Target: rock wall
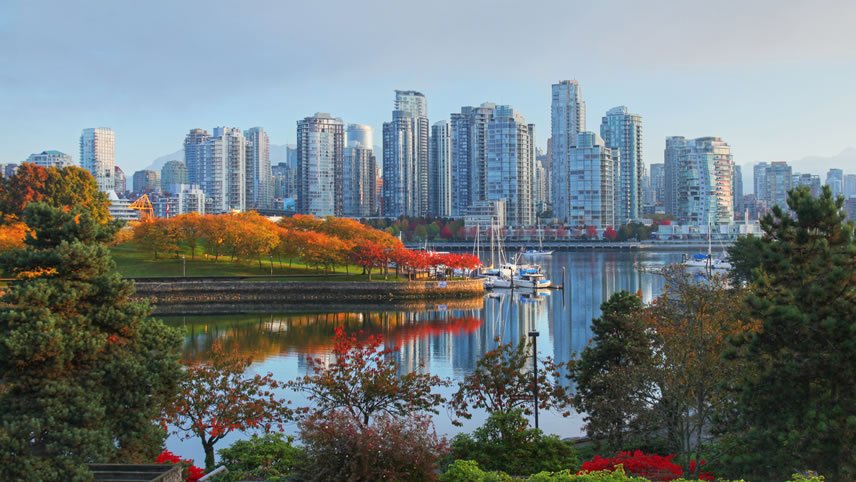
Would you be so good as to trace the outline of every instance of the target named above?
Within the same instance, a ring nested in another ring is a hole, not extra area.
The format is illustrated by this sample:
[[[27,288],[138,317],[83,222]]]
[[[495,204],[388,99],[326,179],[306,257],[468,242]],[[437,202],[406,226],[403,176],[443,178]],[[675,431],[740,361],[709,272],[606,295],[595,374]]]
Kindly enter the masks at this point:
[[[266,282],[202,279],[175,281],[135,281],[137,297],[146,298],[156,307],[156,313],[224,313],[240,311],[274,310],[295,305],[335,305],[352,303],[363,304],[382,304],[390,302],[401,302],[431,300],[453,300],[480,297],[484,292],[483,283],[479,280],[390,282]]]

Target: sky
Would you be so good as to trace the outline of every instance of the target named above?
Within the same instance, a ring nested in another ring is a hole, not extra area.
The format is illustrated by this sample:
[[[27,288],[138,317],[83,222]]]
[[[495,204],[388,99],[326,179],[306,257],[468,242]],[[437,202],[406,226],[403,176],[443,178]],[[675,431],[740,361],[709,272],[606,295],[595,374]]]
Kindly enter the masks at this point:
[[[154,159],[180,149],[186,132],[193,128],[264,126],[274,144],[294,143],[297,119],[325,111],[348,122],[373,125],[378,149],[382,123],[390,119],[395,89],[418,90],[426,95],[431,123],[444,119],[464,106],[489,101],[512,106],[536,127],[538,146],[545,149],[550,129],[550,85],[562,79],[578,79],[587,105],[587,129],[597,131],[604,111],[620,104],[643,116],[645,163],[662,162],[665,136],[720,136],[732,146],[735,162],[742,165],[771,160],[793,160],[796,171],[823,174],[832,166],[856,173],[856,139],[856,3],[851,0],[810,2],[785,0],[697,1],[448,0],[272,1],[133,1],[1,0],[0,17],[0,163],[22,161],[31,153],[54,148],[79,158],[79,135],[82,128],[106,126],[115,129],[117,163],[128,173],[148,166]]]

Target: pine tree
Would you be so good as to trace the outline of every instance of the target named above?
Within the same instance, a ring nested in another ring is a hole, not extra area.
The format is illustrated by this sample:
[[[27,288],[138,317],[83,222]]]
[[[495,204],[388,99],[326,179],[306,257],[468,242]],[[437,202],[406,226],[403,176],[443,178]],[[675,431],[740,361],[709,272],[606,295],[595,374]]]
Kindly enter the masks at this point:
[[[574,401],[577,410],[586,413],[586,430],[590,437],[605,440],[607,448],[614,451],[625,449],[628,442],[647,433],[650,408],[653,396],[652,372],[654,363],[652,351],[654,342],[642,319],[643,304],[638,296],[625,292],[614,293],[601,307],[602,315],[592,323],[593,339],[583,351],[573,370],[573,377],[577,384],[577,390]]]
[[[819,198],[813,198],[807,188],[800,188],[789,193],[788,206],[795,216],[777,207],[761,221],[763,231],[748,301],[753,315],[763,323],[761,333],[743,338],[738,344],[739,353],[755,368],[740,383],[736,411],[739,422],[722,444],[729,457],[722,466],[753,480],[783,480],[794,471],[807,469],[818,470],[832,480],[856,480],[856,309],[856,247],[853,223],[846,222],[842,208],[843,198],[834,199],[829,188],[825,186]]]
[[[177,360],[180,334],[148,316],[151,312],[146,303],[132,300],[133,284],[120,278],[104,244],[115,234],[116,224],[97,221],[88,208],[61,209],[42,203],[32,203],[23,210],[23,221],[33,230],[23,249],[5,252],[0,261],[4,274],[17,278],[0,300],[0,480],[73,480],[90,478],[84,462],[140,462],[153,460],[161,448],[165,432],[157,423],[162,409],[173,396],[182,371]]]

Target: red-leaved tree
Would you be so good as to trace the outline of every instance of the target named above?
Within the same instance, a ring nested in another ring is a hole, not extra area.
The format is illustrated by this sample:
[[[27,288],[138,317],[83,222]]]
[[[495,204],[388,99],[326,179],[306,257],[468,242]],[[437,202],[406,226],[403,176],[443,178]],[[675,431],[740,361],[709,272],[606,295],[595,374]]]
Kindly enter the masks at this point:
[[[200,468],[194,465],[193,460],[187,459],[183,459],[168,450],[163,450],[157,457],[154,462],[157,464],[170,464],[175,465],[177,464],[182,466],[182,476],[186,482],[196,482],[204,475],[204,471]]]
[[[214,445],[231,432],[255,429],[270,431],[274,426],[282,430],[283,424],[293,419],[293,412],[288,406],[288,402],[277,398],[274,390],[280,387],[280,383],[274,380],[271,373],[245,377],[245,372],[251,363],[251,359],[225,352],[218,343],[212,349],[210,362],[187,367],[186,377],[180,384],[179,394],[172,406],[168,408],[163,417],[164,425],[171,423],[177,433],[182,431],[184,440],[197,436],[201,441],[205,454],[205,470],[213,470],[215,462]]]
[[[383,413],[395,416],[406,416],[423,411],[438,413],[436,407],[444,402],[443,396],[433,392],[435,388],[449,385],[448,381],[433,375],[415,372],[400,375],[400,367],[393,354],[393,348],[385,347],[381,335],[370,335],[361,341],[355,334],[347,334],[341,326],[335,329],[334,360],[331,364],[320,358],[309,358],[308,363],[311,373],[289,383],[289,388],[306,393],[312,408],[300,409],[303,414],[324,413],[340,410],[351,415],[355,420],[364,425],[369,425],[372,416]]]
[[[363,268],[368,275],[369,282],[371,280],[373,268],[381,268],[385,265],[387,257],[386,246],[376,242],[370,241],[366,241],[354,246],[351,251],[351,258],[355,264]]]

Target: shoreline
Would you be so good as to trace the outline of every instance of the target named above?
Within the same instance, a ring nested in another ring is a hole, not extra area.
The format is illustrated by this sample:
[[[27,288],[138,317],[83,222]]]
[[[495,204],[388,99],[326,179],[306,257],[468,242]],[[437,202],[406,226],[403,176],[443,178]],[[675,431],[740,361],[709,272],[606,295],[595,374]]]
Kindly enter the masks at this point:
[[[416,306],[441,306],[462,300],[477,299],[485,294],[482,280],[414,281],[389,283],[383,282],[339,282],[261,281],[245,282],[237,280],[197,279],[184,278],[179,280],[135,281],[136,293],[135,297],[148,300],[154,307],[154,315],[207,314],[277,311],[324,307],[353,309],[371,307],[400,306],[404,308]]]

